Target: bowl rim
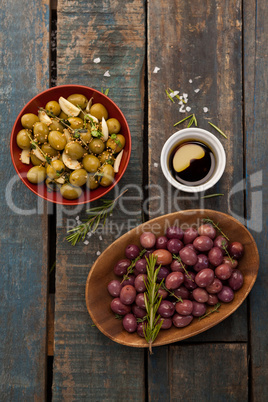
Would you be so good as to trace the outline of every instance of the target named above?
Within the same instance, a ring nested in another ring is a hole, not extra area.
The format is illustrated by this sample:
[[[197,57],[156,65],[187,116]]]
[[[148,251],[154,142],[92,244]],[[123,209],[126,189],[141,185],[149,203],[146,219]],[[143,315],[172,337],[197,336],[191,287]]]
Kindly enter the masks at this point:
[[[162,171],[165,177],[171,185],[180,190],[191,193],[196,193],[205,191],[212,187],[219,181],[223,174],[225,169],[226,163],[226,155],[223,146],[219,140],[215,135],[208,131],[200,128],[195,127],[185,128],[186,129],[179,130],[172,134],[165,142],[161,152],[160,161]],[[175,144],[179,140],[183,141],[189,139],[196,139],[192,137],[194,137],[201,141],[207,142],[209,146],[215,152],[218,159],[215,171],[212,177],[208,181],[201,185],[197,186],[187,186],[180,183],[175,180],[171,174],[167,165],[167,161],[168,155],[171,149]]]
[[[30,190],[36,195],[45,200],[54,204],[64,205],[69,206],[73,206],[86,204],[94,201],[104,196],[114,188],[119,182],[123,176],[128,166],[131,154],[132,143],[130,129],[124,114],[119,107],[113,100],[103,93],[98,90],[94,88],[83,85],[75,84],[70,84],[64,85],[65,84],[52,87],[42,91],[29,100],[19,112],[13,125],[10,137],[10,149],[11,159],[16,172],[22,181],[26,186]],[[77,88],[77,89],[81,88],[85,90],[90,90],[106,98],[120,113],[127,129],[129,142],[129,150],[125,164],[123,167],[120,177],[114,181],[111,185],[107,187],[103,187],[103,191],[101,195],[93,197],[89,200],[85,199],[79,201],[79,198],[74,200],[65,200],[62,196],[62,200],[52,200],[48,199],[45,195],[41,194],[29,185],[25,177],[23,177],[16,164],[13,149],[13,138],[15,135],[15,128],[19,122],[24,110],[28,108],[31,103],[38,99],[42,95],[46,93],[53,92],[54,90],[62,87],[67,88]]]
[[[153,347],[161,346],[184,340],[204,332],[225,320],[227,318],[231,315],[240,307],[247,297],[252,289],[256,281],[259,269],[259,252],[255,241],[252,235],[246,227],[234,217],[226,213],[219,211],[208,209],[187,209],[159,216],[141,224],[121,236],[109,245],[96,260],[92,265],[89,271],[85,287],[85,300],[88,312],[92,320],[99,330],[106,336],[113,341],[123,345],[138,348],[148,348],[149,346],[147,342],[142,342],[143,338],[139,338],[139,344],[133,344],[134,342],[126,341],[128,340],[117,339],[117,337],[112,335],[103,328],[92,313],[91,314],[90,301],[89,282],[94,272],[94,268],[102,258],[103,254],[114,248],[121,239],[128,236],[136,230],[138,234],[142,233],[142,228],[149,224],[152,225],[157,222],[160,218],[172,220],[177,218],[178,216],[186,214],[192,215],[196,215],[200,214],[206,216],[210,214],[220,214],[225,219],[227,218],[234,222],[239,227],[246,232],[255,251],[256,261],[256,265],[254,278],[251,281],[246,291],[240,299],[226,312],[219,319],[216,324],[212,321],[209,318],[204,328],[200,330],[197,329],[191,332],[190,336],[178,336],[176,339],[167,341],[155,341]],[[226,306],[232,306],[228,303],[222,303]],[[243,287],[237,291],[238,293]]]

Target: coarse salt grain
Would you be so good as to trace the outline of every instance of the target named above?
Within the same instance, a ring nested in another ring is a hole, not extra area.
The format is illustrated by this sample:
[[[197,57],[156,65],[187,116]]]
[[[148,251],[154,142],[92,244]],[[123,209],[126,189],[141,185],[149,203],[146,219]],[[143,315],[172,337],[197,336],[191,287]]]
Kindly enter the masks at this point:
[[[108,69],[104,74],[105,77],[110,77],[110,74]]]
[[[191,111],[191,107],[187,106],[186,109],[187,112],[190,112]]]
[[[77,219],[77,223],[78,225],[82,224],[82,221],[78,220]]]
[[[101,241],[103,240],[103,239],[101,235],[99,237],[100,242]]]
[[[85,245],[88,245],[89,243],[88,239],[87,241],[86,239],[84,242]]]
[[[155,67],[153,71],[153,73],[159,73],[157,72],[161,69],[159,67]]]
[[[179,110],[180,113],[185,113],[186,112],[184,108],[184,105],[182,105]]]
[[[97,255],[99,256],[101,253],[100,251],[97,251],[96,254]]]
[[[159,164],[155,162],[154,165],[154,167],[158,167]]]
[[[192,83],[193,82],[192,79],[189,79],[189,83]]]
[[[203,110],[206,114],[207,113],[209,109],[206,107],[204,107]]]
[[[78,221],[79,220],[79,216],[78,215],[75,219]]]
[[[98,62],[99,64],[101,60],[98,56],[98,58],[96,58],[92,61],[97,64]]]
[[[174,91],[170,93],[170,95],[172,98],[179,94],[179,91]]]
[[[92,236],[92,232],[88,232],[87,235],[89,237],[91,237]]]
[[[196,93],[197,93],[201,90],[198,88],[193,91]]]

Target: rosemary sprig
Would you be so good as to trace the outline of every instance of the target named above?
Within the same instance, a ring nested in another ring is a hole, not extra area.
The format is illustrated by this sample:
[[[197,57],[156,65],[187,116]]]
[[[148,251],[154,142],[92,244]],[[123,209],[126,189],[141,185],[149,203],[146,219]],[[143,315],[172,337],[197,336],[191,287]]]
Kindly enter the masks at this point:
[[[101,92],[103,93],[107,96],[108,96],[109,90],[109,88],[108,88],[104,91],[103,87],[101,87]]]
[[[178,302],[183,302],[182,298],[175,295],[174,292],[173,292],[166,287],[164,283],[164,281],[161,286],[161,287],[169,293],[169,295],[177,299]]]
[[[233,259],[229,253],[227,248],[223,242],[221,244],[223,249],[229,258],[232,264],[233,264],[235,260]]]
[[[188,119],[193,117],[193,114],[192,114],[188,116],[178,122],[173,125],[174,127],[180,124]]]
[[[201,197],[202,199],[206,199],[215,197],[220,196],[224,196],[224,194],[222,193],[217,193],[213,194],[209,194]]]
[[[213,220],[209,218],[205,218],[201,220],[205,223],[209,223],[212,224],[215,228],[216,229],[221,233],[223,237],[225,237],[229,242],[229,238],[227,236]]]
[[[219,128],[215,125],[213,123],[209,122],[209,124],[223,136],[227,139],[228,138],[224,132]]]
[[[69,230],[67,233],[71,233],[65,239],[74,246],[80,241],[85,239],[86,236],[89,231],[95,232],[101,222],[104,227],[107,217],[110,216],[117,201],[121,196],[126,193],[127,189],[118,196],[118,197],[113,200],[102,200],[102,206],[92,208],[86,211],[89,216],[85,222]]]
[[[181,101],[185,104],[186,104],[186,101],[177,94],[178,95],[175,95],[176,98]],[[174,92],[172,89],[168,88],[171,93],[175,93]]]
[[[189,129],[191,127],[194,122],[194,117],[193,116],[195,115],[192,115],[192,117],[189,122],[187,126]]]
[[[193,114],[194,122],[195,126],[197,126],[197,120],[195,114]]]
[[[157,277],[160,267],[160,265],[156,270],[155,267],[157,258],[150,253],[149,258],[146,258],[147,262],[147,274],[146,291],[144,294],[144,300],[146,308],[147,316],[146,314],[147,321],[145,323],[143,328],[145,339],[149,345],[150,354],[152,354],[152,345],[156,338],[160,330],[162,325],[162,321],[160,319],[160,315],[157,315],[157,311],[161,302],[162,298],[158,293],[158,291],[162,283],[157,284]]]
[[[51,164],[52,159],[43,152],[43,151],[38,145],[36,141],[34,141],[26,129],[26,133],[30,140],[30,142],[32,146],[33,149],[36,149],[37,148],[42,155],[43,155],[46,160],[48,164]]]
[[[132,274],[134,270],[136,262],[141,259],[146,252],[148,250],[144,249],[140,252],[140,253],[136,259],[132,260],[131,264],[130,265],[127,269],[127,273],[124,275],[122,280],[121,283],[121,285],[123,281],[128,279],[130,274]]]
[[[179,261],[188,279],[192,281],[193,283],[194,281],[194,280],[190,275],[180,257],[181,256],[178,256],[174,254],[173,255],[173,259],[175,259]]]
[[[219,313],[219,311],[218,311],[221,305],[221,303],[217,303],[212,310],[208,311],[207,313],[202,316],[199,317],[199,321],[200,320],[206,317],[215,312]]]

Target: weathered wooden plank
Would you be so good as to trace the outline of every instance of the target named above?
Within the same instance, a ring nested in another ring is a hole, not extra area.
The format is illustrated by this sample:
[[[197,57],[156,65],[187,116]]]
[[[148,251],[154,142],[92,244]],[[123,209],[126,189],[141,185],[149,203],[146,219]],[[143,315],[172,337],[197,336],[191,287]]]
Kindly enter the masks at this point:
[[[56,292],[54,374],[53,397],[55,401],[66,399],[72,400],[109,401],[144,400],[144,351],[123,347],[109,340],[94,327],[86,310],[85,297],[85,284],[88,273],[93,262],[97,257],[97,252],[101,252],[114,240],[117,230],[120,235],[129,229],[128,224],[135,225],[141,222],[141,195],[135,188],[130,188],[127,197],[138,196],[136,200],[123,202],[129,212],[116,208],[110,221],[113,225],[107,233],[99,233],[89,238],[90,244],[79,244],[74,248],[65,241],[67,226],[72,224],[76,216],[85,217],[86,206],[79,209],[63,209],[58,206]],[[110,0],[102,3],[95,1],[90,2],[82,1],[58,1],[58,84],[76,83],[91,86],[97,89],[110,88],[109,95],[124,112],[130,127],[133,145],[130,164],[124,177],[120,182],[119,188],[129,187],[134,183],[140,188],[142,181],[142,147],[143,95],[142,88],[145,38],[144,33],[144,4],[143,0],[124,2],[124,8],[119,2]],[[102,61],[97,65],[93,60],[99,57]],[[103,77],[108,69],[111,77]],[[117,189],[108,196],[112,199]]]
[[[10,131],[19,111],[32,97],[49,86],[49,0],[30,0],[26,5],[19,1],[10,1],[2,0],[1,5],[0,26],[1,24],[0,41],[1,54],[0,63],[0,103],[1,107],[0,128],[2,140],[0,159],[1,183],[1,217],[0,224],[1,240],[0,244],[1,260],[0,303],[0,393],[2,401],[15,401],[44,400],[46,392],[46,316],[47,294],[47,218],[45,204],[29,191],[18,178],[12,165],[9,149]]]
[[[268,16],[266,1],[250,1],[244,3],[244,72],[245,92],[244,96],[245,108],[245,149],[246,157],[245,188],[247,196],[247,225],[256,240],[260,256],[260,271],[255,285],[250,296],[251,357],[251,372],[252,390],[251,400],[256,401],[268,399],[268,364],[264,353],[268,348],[267,334],[268,328],[268,303],[267,298],[268,284],[267,264],[268,258],[267,245],[265,241],[267,237],[267,213],[268,209],[267,184],[267,133],[265,121],[267,120],[267,102],[268,80],[267,76],[268,66],[267,46],[268,34],[267,20]]]
[[[148,82],[149,158],[149,194],[151,198],[149,209],[150,217],[182,209],[201,208],[209,208],[238,215],[242,221],[244,216],[243,191],[232,194],[232,187],[243,178],[243,142],[242,119],[242,68],[241,1],[213,2],[209,1],[183,2],[175,0],[169,2],[161,1],[148,1]],[[192,113],[197,114],[198,126],[214,133],[222,143],[226,151],[227,161],[225,172],[219,183],[206,193],[224,193],[224,196],[204,200],[200,198],[203,194],[197,196],[177,191],[168,184],[161,171],[160,162],[161,150],[166,139],[176,131],[187,126],[188,122],[174,128],[173,124]],[[205,347],[197,342],[230,341],[247,341],[247,315],[246,302],[238,311],[218,326],[188,341],[197,343],[193,348],[196,354],[195,360],[190,356],[188,365],[201,364],[201,351]],[[176,353],[177,361],[172,358],[172,353],[178,349],[180,352],[187,342],[182,345],[175,345],[151,356],[149,365],[155,369],[149,373],[149,398],[155,401],[155,395],[169,395],[168,381],[164,381],[164,388],[157,379],[167,361],[170,361],[170,377],[180,366],[182,375],[188,370],[179,353]],[[189,112],[181,113],[178,101],[172,104],[164,92],[169,88],[188,94],[188,106],[192,108]],[[228,136],[227,140],[211,129],[209,121],[221,128]],[[179,396],[180,383],[174,381],[173,395]],[[225,348],[217,348],[217,359],[221,360]],[[192,400],[198,400],[198,390],[192,389]],[[204,377],[204,388],[208,387],[210,378]],[[182,396],[188,388],[183,383]],[[155,67],[161,69],[155,73]]]

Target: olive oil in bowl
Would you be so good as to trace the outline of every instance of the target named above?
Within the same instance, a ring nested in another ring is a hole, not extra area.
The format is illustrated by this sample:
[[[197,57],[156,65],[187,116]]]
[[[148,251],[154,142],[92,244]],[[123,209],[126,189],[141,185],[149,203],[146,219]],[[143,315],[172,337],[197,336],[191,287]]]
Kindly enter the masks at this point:
[[[207,182],[212,176],[214,172],[216,164],[215,157],[210,148],[205,144],[201,142],[193,140],[189,140],[176,145],[170,154],[169,161],[169,168],[171,173],[175,180],[184,185],[189,186],[198,186]]]

